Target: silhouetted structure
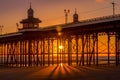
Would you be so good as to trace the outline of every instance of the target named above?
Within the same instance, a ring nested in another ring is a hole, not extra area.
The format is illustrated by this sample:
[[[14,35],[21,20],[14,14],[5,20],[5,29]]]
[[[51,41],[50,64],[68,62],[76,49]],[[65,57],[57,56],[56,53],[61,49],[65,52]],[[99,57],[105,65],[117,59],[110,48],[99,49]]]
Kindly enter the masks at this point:
[[[23,28],[21,29],[28,29],[39,28],[39,23],[42,21],[37,18],[34,18],[34,11],[31,7],[31,4],[30,7],[28,10],[28,18],[27,19],[23,19],[20,23],[24,24],[23,25]]]
[[[74,23],[79,22],[79,17],[75,8],[75,14],[73,16],[73,21]]]
[[[65,24],[69,23],[68,22],[68,15],[70,12],[69,8],[68,10],[64,9],[65,17]]]
[[[42,21],[37,18],[34,18],[34,12],[30,5],[30,9],[28,11],[28,18],[21,21],[22,22],[19,22],[23,24],[23,28],[19,29],[19,31],[15,33],[5,34],[0,36],[0,62],[1,64],[5,64],[13,66],[43,66],[47,65],[62,64],[60,63],[71,65],[75,64],[78,65],[89,65],[94,64],[98,65],[99,64],[108,63],[106,64],[114,63],[117,65],[119,64],[120,52],[120,15],[109,16],[97,18],[92,19],[78,22],[78,21],[78,15],[75,10],[74,18],[73,23],[65,24],[52,26],[45,28],[39,28],[39,23]],[[101,63],[101,53],[100,51],[99,53],[99,37],[106,35],[108,39],[104,39],[107,41],[107,53],[102,53],[107,55],[102,56],[102,57],[108,57]],[[114,41],[115,49],[113,53],[110,52],[111,45],[110,47],[112,36],[114,39]]]

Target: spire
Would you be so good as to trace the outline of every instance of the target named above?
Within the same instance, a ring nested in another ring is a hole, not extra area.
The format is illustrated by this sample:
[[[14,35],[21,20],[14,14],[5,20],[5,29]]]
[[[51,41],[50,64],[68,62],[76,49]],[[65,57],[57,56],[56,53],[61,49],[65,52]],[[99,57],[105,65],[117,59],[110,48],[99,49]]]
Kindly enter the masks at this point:
[[[30,4],[30,8],[28,10],[28,18],[33,18],[34,16],[34,10],[32,8],[31,1]]]
[[[30,3],[30,9],[31,7],[31,1]]]
[[[75,7],[75,14],[77,14],[77,11]]]
[[[78,17],[80,16],[78,16],[76,8],[75,7],[75,12],[73,16],[73,22],[78,22]]]

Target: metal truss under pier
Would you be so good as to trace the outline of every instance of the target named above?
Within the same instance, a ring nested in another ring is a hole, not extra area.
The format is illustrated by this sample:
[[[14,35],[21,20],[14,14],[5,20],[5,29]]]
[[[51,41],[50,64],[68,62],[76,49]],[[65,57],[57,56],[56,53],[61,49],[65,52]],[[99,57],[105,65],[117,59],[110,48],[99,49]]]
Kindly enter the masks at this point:
[[[117,15],[113,16],[109,16],[100,18],[92,19],[75,23],[65,24],[53,26],[45,28],[30,28],[28,29],[24,28],[15,33],[5,34],[0,36],[0,64],[2,64],[12,66],[46,66],[63,64],[74,65],[91,65],[108,64],[112,64],[119,65],[120,61],[120,15]],[[101,49],[105,49],[106,50],[101,50]]]

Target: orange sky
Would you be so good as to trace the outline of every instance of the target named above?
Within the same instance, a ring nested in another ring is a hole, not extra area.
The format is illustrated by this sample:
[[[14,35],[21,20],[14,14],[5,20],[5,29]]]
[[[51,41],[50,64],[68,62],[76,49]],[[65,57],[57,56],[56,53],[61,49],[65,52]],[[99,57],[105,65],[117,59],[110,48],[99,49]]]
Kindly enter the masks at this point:
[[[69,20],[67,21],[72,22],[72,16],[74,13],[74,9],[76,8],[79,15],[79,20],[81,20],[91,18],[103,16],[110,15],[112,14],[112,5],[110,4],[113,0],[81,0],[32,0],[32,8],[34,9],[35,13],[35,17],[40,19],[42,22],[40,25],[40,27],[43,27],[58,24],[65,23],[64,14],[64,9],[70,9]],[[16,24],[17,23],[23,19],[27,17],[27,10],[29,7],[29,0],[0,0],[0,11],[1,9],[0,16],[0,25],[4,25],[3,32],[4,33],[14,32],[17,31]],[[120,3],[120,0],[114,0],[116,3],[116,14],[118,14],[120,13],[120,9],[118,4]],[[19,26],[23,26],[21,25],[19,24]]]

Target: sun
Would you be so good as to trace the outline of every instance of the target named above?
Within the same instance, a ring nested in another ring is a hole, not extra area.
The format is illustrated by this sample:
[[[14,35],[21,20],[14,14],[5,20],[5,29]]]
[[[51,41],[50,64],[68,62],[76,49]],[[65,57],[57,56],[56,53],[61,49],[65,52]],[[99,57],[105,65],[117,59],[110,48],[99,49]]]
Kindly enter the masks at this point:
[[[63,49],[63,46],[61,45],[60,44],[59,49]]]

